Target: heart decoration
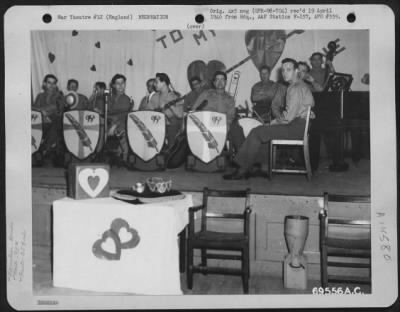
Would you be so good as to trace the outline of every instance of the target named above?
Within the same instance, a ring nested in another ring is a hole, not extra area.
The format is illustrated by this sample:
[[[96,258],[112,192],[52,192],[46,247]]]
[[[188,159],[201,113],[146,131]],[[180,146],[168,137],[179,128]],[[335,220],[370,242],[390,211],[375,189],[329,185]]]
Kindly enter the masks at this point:
[[[48,56],[50,63],[53,63],[55,59],[55,55],[53,53],[49,52],[48,55]]]
[[[74,30],[72,32],[72,36],[77,36],[78,35],[78,31]]]
[[[133,62],[132,59],[129,59],[127,63],[128,65],[133,66]]]
[[[119,260],[121,256],[121,242],[118,235],[112,230],[106,230],[103,234],[101,239],[96,240],[92,247],[92,251],[95,256],[101,259],[106,260]]]
[[[196,60],[192,62],[188,65],[187,72],[187,78],[189,82],[191,78],[192,78],[196,76],[198,77],[204,82],[210,86],[212,85],[212,83],[213,77],[216,71],[223,71],[227,70],[225,64],[218,60],[212,60],[210,61],[206,64],[204,61],[200,60]]]
[[[272,70],[280,58],[285,47],[286,41],[288,38],[294,34],[300,34],[304,32],[304,30],[295,30],[287,34],[284,30],[250,30],[245,32],[245,42],[247,50],[253,62],[257,69],[264,65],[268,65]]]
[[[94,65],[93,64],[90,68],[91,71],[96,71],[96,66]]]
[[[90,168],[87,168],[80,171],[78,175],[78,180],[81,187],[89,196],[93,198],[100,194],[101,192],[107,184],[109,180],[109,175],[108,171],[102,168],[98,168],[94,169]]]
[[[95,43],[95,47],[100,48],[101,46],[100,42],[99,41]]]
[[[121,248],[124,249],[134,248],[135,247],[139,244],[140,240],[140,236],[139,236],[137,231],[129,226],[128,222],[123,219],[119,218],[118,218],[114,220],[113,221],[111,225],[111,230],[115,232],[118,235],[121,242]]]

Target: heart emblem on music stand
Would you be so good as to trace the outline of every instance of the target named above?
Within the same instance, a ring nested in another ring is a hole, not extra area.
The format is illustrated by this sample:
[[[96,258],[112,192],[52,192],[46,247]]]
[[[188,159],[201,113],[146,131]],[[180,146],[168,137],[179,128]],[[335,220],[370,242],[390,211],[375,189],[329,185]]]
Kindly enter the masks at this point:
[[[102,238],[97,240],[93,245],[92,250],[93,254],[97,257],[104,260],[119,260],[121,255],[121,242],[119,236],[112,230],[108,230],[102,234]]]
[[[111,230],[115,232],[119,237],[121,244],[121,248],[124,249],[134,248],[135,247],[139,244],[140,240],[140,236],[139,236],[137,231],[129,226],[128,222],[123,219],[119,218],[117,218],[112,222],[111,226]]]
[[[78,181],[80,186],[89,196],[93,198],[100,194],[101,192],[107,184],[109,180],[109,175],[108,171],[102,168],[98,168],[94,169],[90,168],[87,168],[80,171],[78,175]]]

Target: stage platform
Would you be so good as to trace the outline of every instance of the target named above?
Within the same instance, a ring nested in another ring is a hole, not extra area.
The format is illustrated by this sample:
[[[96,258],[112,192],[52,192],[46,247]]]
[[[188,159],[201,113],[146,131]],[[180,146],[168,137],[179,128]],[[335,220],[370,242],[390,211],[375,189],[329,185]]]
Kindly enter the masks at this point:
[[[260,177],[251,178],[247,180],[231,181],[227,181],[222,178],[223,173],[204,173],[187,171],[182,167],[175,169],[168,169],[164,171],[132,171],[125,168],[112,167],[110,185],[111,189],[127,188],[140,181],[145,181],[148,177],[157,176],[173,180],[173,188],[185,192],[199,192],[205,187],[223,189],[241,189],[251,187],[251,194],[280,195],[315,196],[320,196],[325,191],[332,193],[358,195],[370,195],[370,159],[363,159],[356,165],[349,159],[344,160],[349,164],[349,170],[342,172],[331,172],[328,168],[331,162],[327,160],[321,162],[318,172],[313,175],[311,181],[307,181],[305,175],[281,174],[275,174],[271,180]],[[61,189],[65,189],[66,185],[66,170],[62,168],[32,168],[32,187],[45,187]]]

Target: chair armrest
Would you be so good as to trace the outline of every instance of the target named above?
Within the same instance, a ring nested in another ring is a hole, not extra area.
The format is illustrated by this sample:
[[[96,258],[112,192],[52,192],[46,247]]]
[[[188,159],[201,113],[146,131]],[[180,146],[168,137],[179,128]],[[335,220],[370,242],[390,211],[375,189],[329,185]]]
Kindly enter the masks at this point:
[[[204,209],[204,205],[196,205],[198,206],[193,206],[189,208],[189,213],[191,212],[195,212],[201,209]]]

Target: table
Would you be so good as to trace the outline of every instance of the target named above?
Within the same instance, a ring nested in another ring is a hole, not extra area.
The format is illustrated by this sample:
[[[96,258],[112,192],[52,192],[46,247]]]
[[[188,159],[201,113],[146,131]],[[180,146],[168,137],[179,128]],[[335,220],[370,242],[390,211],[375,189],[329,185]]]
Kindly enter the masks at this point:
[[[55,287],[64,287],[83,290],[106,292],[118,292],[155,295],[171,295],[182,294],[180,282],[179,265],[178,235],[186,226],[188,222],[188,208],[193,205],[191,194],[186,196],[182,199],[159,203],[135,205],[126,203],[112,198],[105,198],[78,200],[64,198],[53,202],[53,283]]]

